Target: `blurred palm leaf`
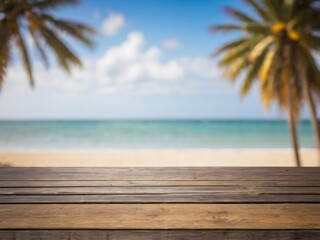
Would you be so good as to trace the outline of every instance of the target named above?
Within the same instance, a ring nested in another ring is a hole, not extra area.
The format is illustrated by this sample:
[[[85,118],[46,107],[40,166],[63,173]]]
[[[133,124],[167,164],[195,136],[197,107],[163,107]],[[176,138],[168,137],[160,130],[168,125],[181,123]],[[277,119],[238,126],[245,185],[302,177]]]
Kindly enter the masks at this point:
[[[236,9],[228,7],[227,12],[236,22],[232,24],[225,24],[212,26],[210,30],[215,31],[237,32],[239,38],[232,41],[217,49],[214,56],[220,56],[219,66],[223,68],[224,72],[223,76],[234,81],[239,77],[241,82],[241,95],[246,95],[252,87],[256,79],[260,79],[261,97],[265,107],[268,108],[273,101],[282,109],[289,110],[290,124],[293,124],[295,129],[295,122],[299,117],[300,110],[304,100],[308,99],[309,105],[313,105],[311,96],[303,96],[304,89],[308,88],[310,93],[320,95],[320,72],[317,65],[314,54],[319,53],[320,47],[320,37],[319,33],[320,27],[320,0],[244,0],[253,10],[253,17]],[[295,144],[297,145],[295,130],[292,133]],[[318,139],[320,149],[320,132],[319,130]],[[312,117],[316,120],[316,115]],[[254,19],[258,16],[258,20]],[[295,119],[291,119],[292,115]]]
[[[49,47],[56,57],[63,69],[69,72],[72,65],[81,66],[81,61],[61,37],[61,33],[74,39],[88,46],[92,46],[92,37],[95,32],[93,28],[84,24],[56,18],[51,14],[51,10],[67,5],[77,4],[79,0],[2,0],[0,3],[0,12],[1,16],[0,29],[0,88],[2,86],[11,54],[10,48],[16,46],[20,51],[23,63],[29,78],[30,86],[34,86],[34,81],[31,62],[28,47],[25,41],[27,31],[33,40],[35,47],[40,55],[44,64],[48,67],[49,65],[46,48]]]

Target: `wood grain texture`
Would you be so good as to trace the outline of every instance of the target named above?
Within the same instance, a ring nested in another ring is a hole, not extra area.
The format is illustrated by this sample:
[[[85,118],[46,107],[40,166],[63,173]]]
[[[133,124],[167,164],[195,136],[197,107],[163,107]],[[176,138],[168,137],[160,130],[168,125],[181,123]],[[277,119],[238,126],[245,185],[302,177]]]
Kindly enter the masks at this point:
[[[82,194],[86,195],[119,194],[183,194],[218,193],[228,193],[241,194],[245,193],[250,194],[299,194],[303,195],[304,194],[320,195],[320,187],[268,187],[237,185],[232,186],[165,186],[143,187],[138,186],[124,187],[113,186],[111,187],[31,187],[0,188],[0,195],[10,195],[14,194],[18,195],[22,195],[26,194],[31,195],[37,195],[42,194],[47,195],[51,194],[60,195],[75,195]]]
[[[320,203],[320,170],[315,168],[185,168],[0,168],[0,203],[195,203],[316,203]]]
[[[313,181],[320,181],[320,168],[295,168],[273,167],[256,168],[250,167],[212,167],[208,168],[200,167],[186,167],[178,168],[174,167],[166,168],[109,168],[12,168],[4,167],[0,169],[0,180],[68,180],[93,180],[97,181],[110,180],[192,180],[231,180],[235,181],[252,180],[297,180],[297,178],[302,177],[302,180]]]
[[[196,180],[155,180],[151,181],[137,180],[113,180],[97,181],[93,180],[89,181],[78,180],[71,180],[67,181],[63,180],[54,180],[50,181],[44,180],[15,180],[5,181],[7,180],[0,181],[0,187],[4,188],[5,187],[98,187],[102,187],[119,186],[123,187],[138,186],[143,187],[166,186],[253,186],[276,187],[320,187],[320,180],[316,181],[307,181],[303,180],[303,175],[294,180],[287,181],[283,180],[271,181],[267,179],[265,180],[245,181],[223,180],[210,180],[206,181]]]
[[[316,240],[320,239],[320,168],[190,168],[0,168],[0,240],[30,240],[47,239],[83,240],[87,239],[102,240],[189,240],[238,239],[242,240],[261,239],[299,239]]]
[[[42,239],[49,240],[123,240],[216,240],[259,240],[263,239],[274,240],[291,240],[295,239],[320,240],[320,230],[255,230],[183,230],[155,230],[151,231],[141,230],[133,230],[129,231],[117,230],[59,230],[61,231],[53,230],[33,230],[35,231],[26,230],[14,231],[10,230],[2,231],[0,229],[0,240],[38,240]]]
[[[30,204],[0,204],[0,228],[3,229],[320,229],[320,204]]]
[[[254,203],[319,203],[319,195],[311,195],[307,194],[305,195],[297,194],[299,195],[287,194],[243,194],[230,193],[228,194],[224,193],[204,194],[194,194],[134,194],[128,195],[124,194],[114,195],[70,195],[0,195],[0,203],[67,203],[71,204],[84,203],[158,203],[230,203],[228,204],[237,203],[249,204]]]

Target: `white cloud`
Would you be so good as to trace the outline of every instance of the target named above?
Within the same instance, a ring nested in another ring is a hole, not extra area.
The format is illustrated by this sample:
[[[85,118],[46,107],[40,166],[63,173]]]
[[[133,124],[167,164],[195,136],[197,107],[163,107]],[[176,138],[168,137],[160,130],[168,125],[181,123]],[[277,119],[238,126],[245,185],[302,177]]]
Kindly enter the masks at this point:
[[[174,89],[181,83],[175,83],[183,80],[188,81],[199,81],[204,78],[212,78],[217,75],[217,69],[212,61],[206,58],[181,58],[165,59],[160,49],[156,45],[149,48],[145,48],[145,39],[143,33],[136,31],[129,33],[126,40],[122,43],[107,50],[103,56],[97,61],[96,68],[97,79],[102,86],[109,90],[111,86],[116,88],[121,91],[124,86],[130,89],[134,88],[140,90],[146,88],[154,90],[158,88],[163,92],[164,86],[169,89]]]
[[[102,28],[102,32],[108,36],[109,37],[111,37],[115,35],[125,26],[126,22],[125,18],[122,14],[118,13],[112,13],[103,21]]]
[[[74,97],[79,95],[87,91],[91,81],[92,81],[92,64],[87,64],[87,60],[83,60],[85,66],[83,69],[76,67],[74,67],[71,74],[66,73],[58,66],[54,64],[48,69],[39,61],[35,62],[33,68],[33,72],[35,80],[35,87],[31,92],[40,93],[45,93],[48,95],[62,97]],[[17,63],[9,67],[7,74],[3,93],[9,95],[17,94],[18,95],[22,95],[29,91],[28,77],[22,65]]]
[[[212,85],[213,79],[218,76],[219,72],[214,62],[210,59],[205,57],[191,58],[187,57],[173,58],[166,58],[161,49],[157,46],[146,47],[146,40],[143,34],[137,31],[129,32],[127,37],[123,42],[108,49],[104,53],[99,59],[84,59],[84,69],[75,68],[71,75],[65,74],[58,66],[52,67],[48,72],[39,62],[34,66],[34,70],[36,81],[36,91],[49,92],[55,96],[60,96],[74,97],[78,95],[95,94],[115,94],[123,92],[133,94],[145,94],[177,92],[180,93],[189,93],[203,91],[207,92],[213,90],[207,87]],[[23,88],[24,90],[27,86],[18,83],[27,81],[23,70],[20,65],[11,67],[8,76],[9,85],[7,90],[14,90],[13,83],[17,90]]]
[[[178,79],[182,77],[184,73],[184,69],[182,65],[178,63],[175,59],[167,61],[161,61],[161,50],[157,47],[152,47],[148,49],[144,49],[145,40],[142,33],[134,31],[130,33],[125,41],[121,44],[110,49],[98,60],[97,67],[98,79],[101,84],[109,84],[113,82],[131,82],[144,81],[161,80],[165,81]]]
[[[165,48],[170,49],[175,49],[180,47],[181,45],[180,41],[178,39],[174,38],[172,39],[167,39],[162,42],[162,46]]]

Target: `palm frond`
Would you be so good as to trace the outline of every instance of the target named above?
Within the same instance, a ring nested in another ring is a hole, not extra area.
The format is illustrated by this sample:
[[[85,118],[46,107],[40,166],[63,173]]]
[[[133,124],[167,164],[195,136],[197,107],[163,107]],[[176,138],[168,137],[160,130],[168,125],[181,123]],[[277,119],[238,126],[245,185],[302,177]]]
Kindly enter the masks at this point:
[[[245,71],[248,66],[248,63],[247,58],[243,57],[244,58],[239,58],[233,62],[230,66],[225,68],[224,75],[223,73],[224,78],[226,78],[230,79],[231,82],[233,82],[238,78],[241,73]]]
[[[312,34],[300,33],[299,36],[300,41],[299,42],[307,49],[314,51],[320,51],[320,36]]]
[[[215,25],[210,27],[210,30],[213,32],[222,31],[226,32],[231,31],[244,31],[251,34],[268,34],[270,31],[269,26],[260,24],[258,23],[246,23],[248,24],[240,25],[227,24],[221,25]]]
[[[285,10],[283,6],[283,1],[281,0],[263,0],[263,1],[269,12],[275,19],[280,20],[284,20]]]
[[[249,33],[252,34],[262,34],[266,35],[270,33],[270,31],[269,26],[260,24],[252,23],[248,24],[247,24],[243,26],[243,30],[244,30]]]
[[[29,55],[28,50],[25,44],[17,23],[16,23],[14,28],[16,40],[17,45],[21,53],[22,58],[23,60],[24,66],[26,70],[28,75],[29,81],[30,86],[33,87],[34,85],[34,80],[32,70],[32,66],[31,64]]]
[[[48,69],[49,65],[49,62],[46,54],[45,49],[42,43],[41,42],[41,37],[39,33],[38,32],[38,26],[43,24],[37,20],[32,12],[29,12],[28,17],[27,15],[28,25],[29,32],[34,42],[36,48],[44,64]]]
[[[257,44],[253,47],[249,55],[249,61],[252,62],[256,61],[256,59],[260,57],[260,56],[274,41],[274,40],[273,36],[268,36],[263,39]]]
[[[261,91],[260,92],[260,96],[265,109],[269,109],[272,102],[276,100],[276,93],[280,94],[280,92],[275,92],[276,87],[275,86],[277,81],[280,77],[280,72],[274,71],[273,70],[273,74],[268,75],[266,80],[265,80],[263,84],[260,84]],[[270,71],[269,71],[270,73],[272,72]]]
[[[266,10],[266,6],[261,4],[264,4],[262,3],[258,3],[258,1],[254,0],[245,0],[252,9],[253,7],[253,9],[261,19],[267,22],[268,22],[272,19]]]
[[[253,18],[242,12],[234,8],[230,7],[225,7],[225,11],[230,15],[236,19],[241,21],[244,22],[250,23],[254,23],[256,22]]]
[[[266,56],[262,64],[262,66],[260,72],[260,76],[262,86],[265,82],[266,82],[268,77],[271,73],[271,69],[272,63],[276,54],[277,50],[275,49],[271,49],[266,55]]]
[[[300,15],[302,11],[304,15],[305,12],[310,12],[308,11],[312,9],[309,7],[313,5],[315,1],[311,0],[285,0],[290,2],[287,2],[287,5],[292,5],[291,17],[298,15]]]
[[[71,63],[80,66],[82,66],[80,59],[73,53],[70,49],[52,30],[47,27],[43,26],[40,32],[40,33],[46,42],[48,46],[52,49],[56,56],[61,66],[68,72],[70,72],[70,67]]]
[[[300,75],[303,74],[307,75],[307,78],[310,83],[310,85],[314,86],[317,88],[317,92],[320,92],[320,70],[317,64],[317,62],[315,58],[308,50],[301,46],[297,46],[297,58],[299,66],[300,74]]]
[[[6,73],[6,68],[7,68],[10,57],[10,35],[11,35],[8,29],[7,25],[5,21],[1,21],[0,24],[0,89],[1,91],[4,82],[4,78]]]
[[[63,32],[89,46],[92,46],[92,41],[91,39],[93,34],[95,34],[95,30],[92,27],[82,24],[69,21],[56,19],[53,17],[49,15],[45,14],[37,15],[39,19],[39,20],[44,22],[49,23],[55,28]]]
[[[48,10],[52,8],[62,7],[63,6],[67,5],[71,5],[79,3],[79,0],[36,0],[31,3],[31,7],[35,9],[42,10]]]
[[[236,40],[228,43],[219,48],[215,51],[213,55],[216,56],[230,49],[235,48],[245,43],[251,39],[248,38],[243,38]]]
[[[210,27],[210,29],[212,32],[223,31],[232,31],[236,30],[240,31],[243,30],[242,26],[230,24],[223,24],[219,25],[214,25]]]
[[[279,61],[279,59],[276,52],[273,60],[269,69],[269,74],[265,80],[261,85],[260,83],[261,89],[261,99],[265,108],[268,109],[270,108],[272,102],[274,102],[278,104],[281,109],[285,109],[287,98],[287,91],[285,90],[284,79],[284,69],[280,66]]]
[[[30,31],[30,33],[34,42],[36,48],[44,64],[48,69],[49,66],[49,61],[44,47],[40,41],[39,36],[35,31]]]
[[[261,68],[262,63],[267,52],[267,50],[264,50],[264,51],[259,57],[253,65],[252,63],[250,69],[247,74],[247,75],[243,81],[243,84],[241,88],[241,95],[244,96],[248,93],[252,86],[254,82],[254,80],[258,79],[258,74]]]
[[[228,51],[225,55],[219,62],[219,66],[222,67],[226,66],[232,63],[238,59],[241,58],[247,58],[249,51],[250,53],[251,48],[249,42],[238,47]]]
[[[84,24],[57,18],[49,11],[58,7],[75,4],[80,0],[0,0],[0,12],[1,16],[0,21],[0,87],[2,85],[10,57],[10,45],[14,43],[21,54],[24,67],[28,75],[31,87],[34,85],[31,60],[29,56],[29,51],[24,39],[25,34],[29,34],[33,40],[34,46],[39,54],[44,64],[48,67],[49,63],[47,55],[47,47],[51,49],[53,53],[64,70],[70,71],[71,64],[81,66],[81,61],[67,45],[59,34],[63,33],[66,36],[71,37],[84,44],[90,46],[92,45],[92,37],[95,32],[94,29]]]

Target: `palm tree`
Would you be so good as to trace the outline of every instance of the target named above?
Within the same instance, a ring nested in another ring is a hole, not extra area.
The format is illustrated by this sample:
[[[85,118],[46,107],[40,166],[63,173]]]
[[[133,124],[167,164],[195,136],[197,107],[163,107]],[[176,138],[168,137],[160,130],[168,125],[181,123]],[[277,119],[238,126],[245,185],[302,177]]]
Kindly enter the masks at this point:
[[[78,0],[0,0],[0,88],[2,87],[7,68],[12,57],[12,49],[15,47],[20,51],[25,69],[28,75],[30,86],[34,86],[34,80],[28,47],[25,42],[26,32],[30,35],[33,40],[34,44],[40,55],[44,64],[49,67],[47,52],[47,47],[52,51],[63,69],[69,72],[71,65],[76,65],[81,66],[81,61],[62,39],[61,34],[62,33],[75,39],[88,46],[92,45],[91,37],[94,32],[93,28],[83,24],[57,18],[51,14],[51,10],[61,6],[74,4],[78,3]]]
[[[298,141],[296,131],[296,124],[299,119],[300,110],[304,99],[303,89],[307,96],[311,96],[311,92],[318,93],[320,84],[319,78],[310,78],[311,73],[319,73],[312,51],[318,51],[320,47],[320,38],[313,32],[320,25],[314,23],[318,12],[317,6],[318,0],[246,0],[249,6],[253,8],[256,18],[246,14],[233,8],[226,9],[229,14],[237,20],[238,24],[216,25],[212,27],[212,31],[237,31],[241,33],[241,37],[223,46],[216,51],[216,55],[223,54],[219,64],[225,71],[224,76],[233,80],[243,76],[241,94],[246,95],[252,86],[256,79],[260,79],[261,97],[267,109],[273,101],[281,107],[279,108],[288,110],[288,117],[291,136],[291,140],[297,165],[301,166]],[[307,98],[308,103],[315,110],[314,103],[312,97]],[[315,111],[311,113],[316,114]]]

